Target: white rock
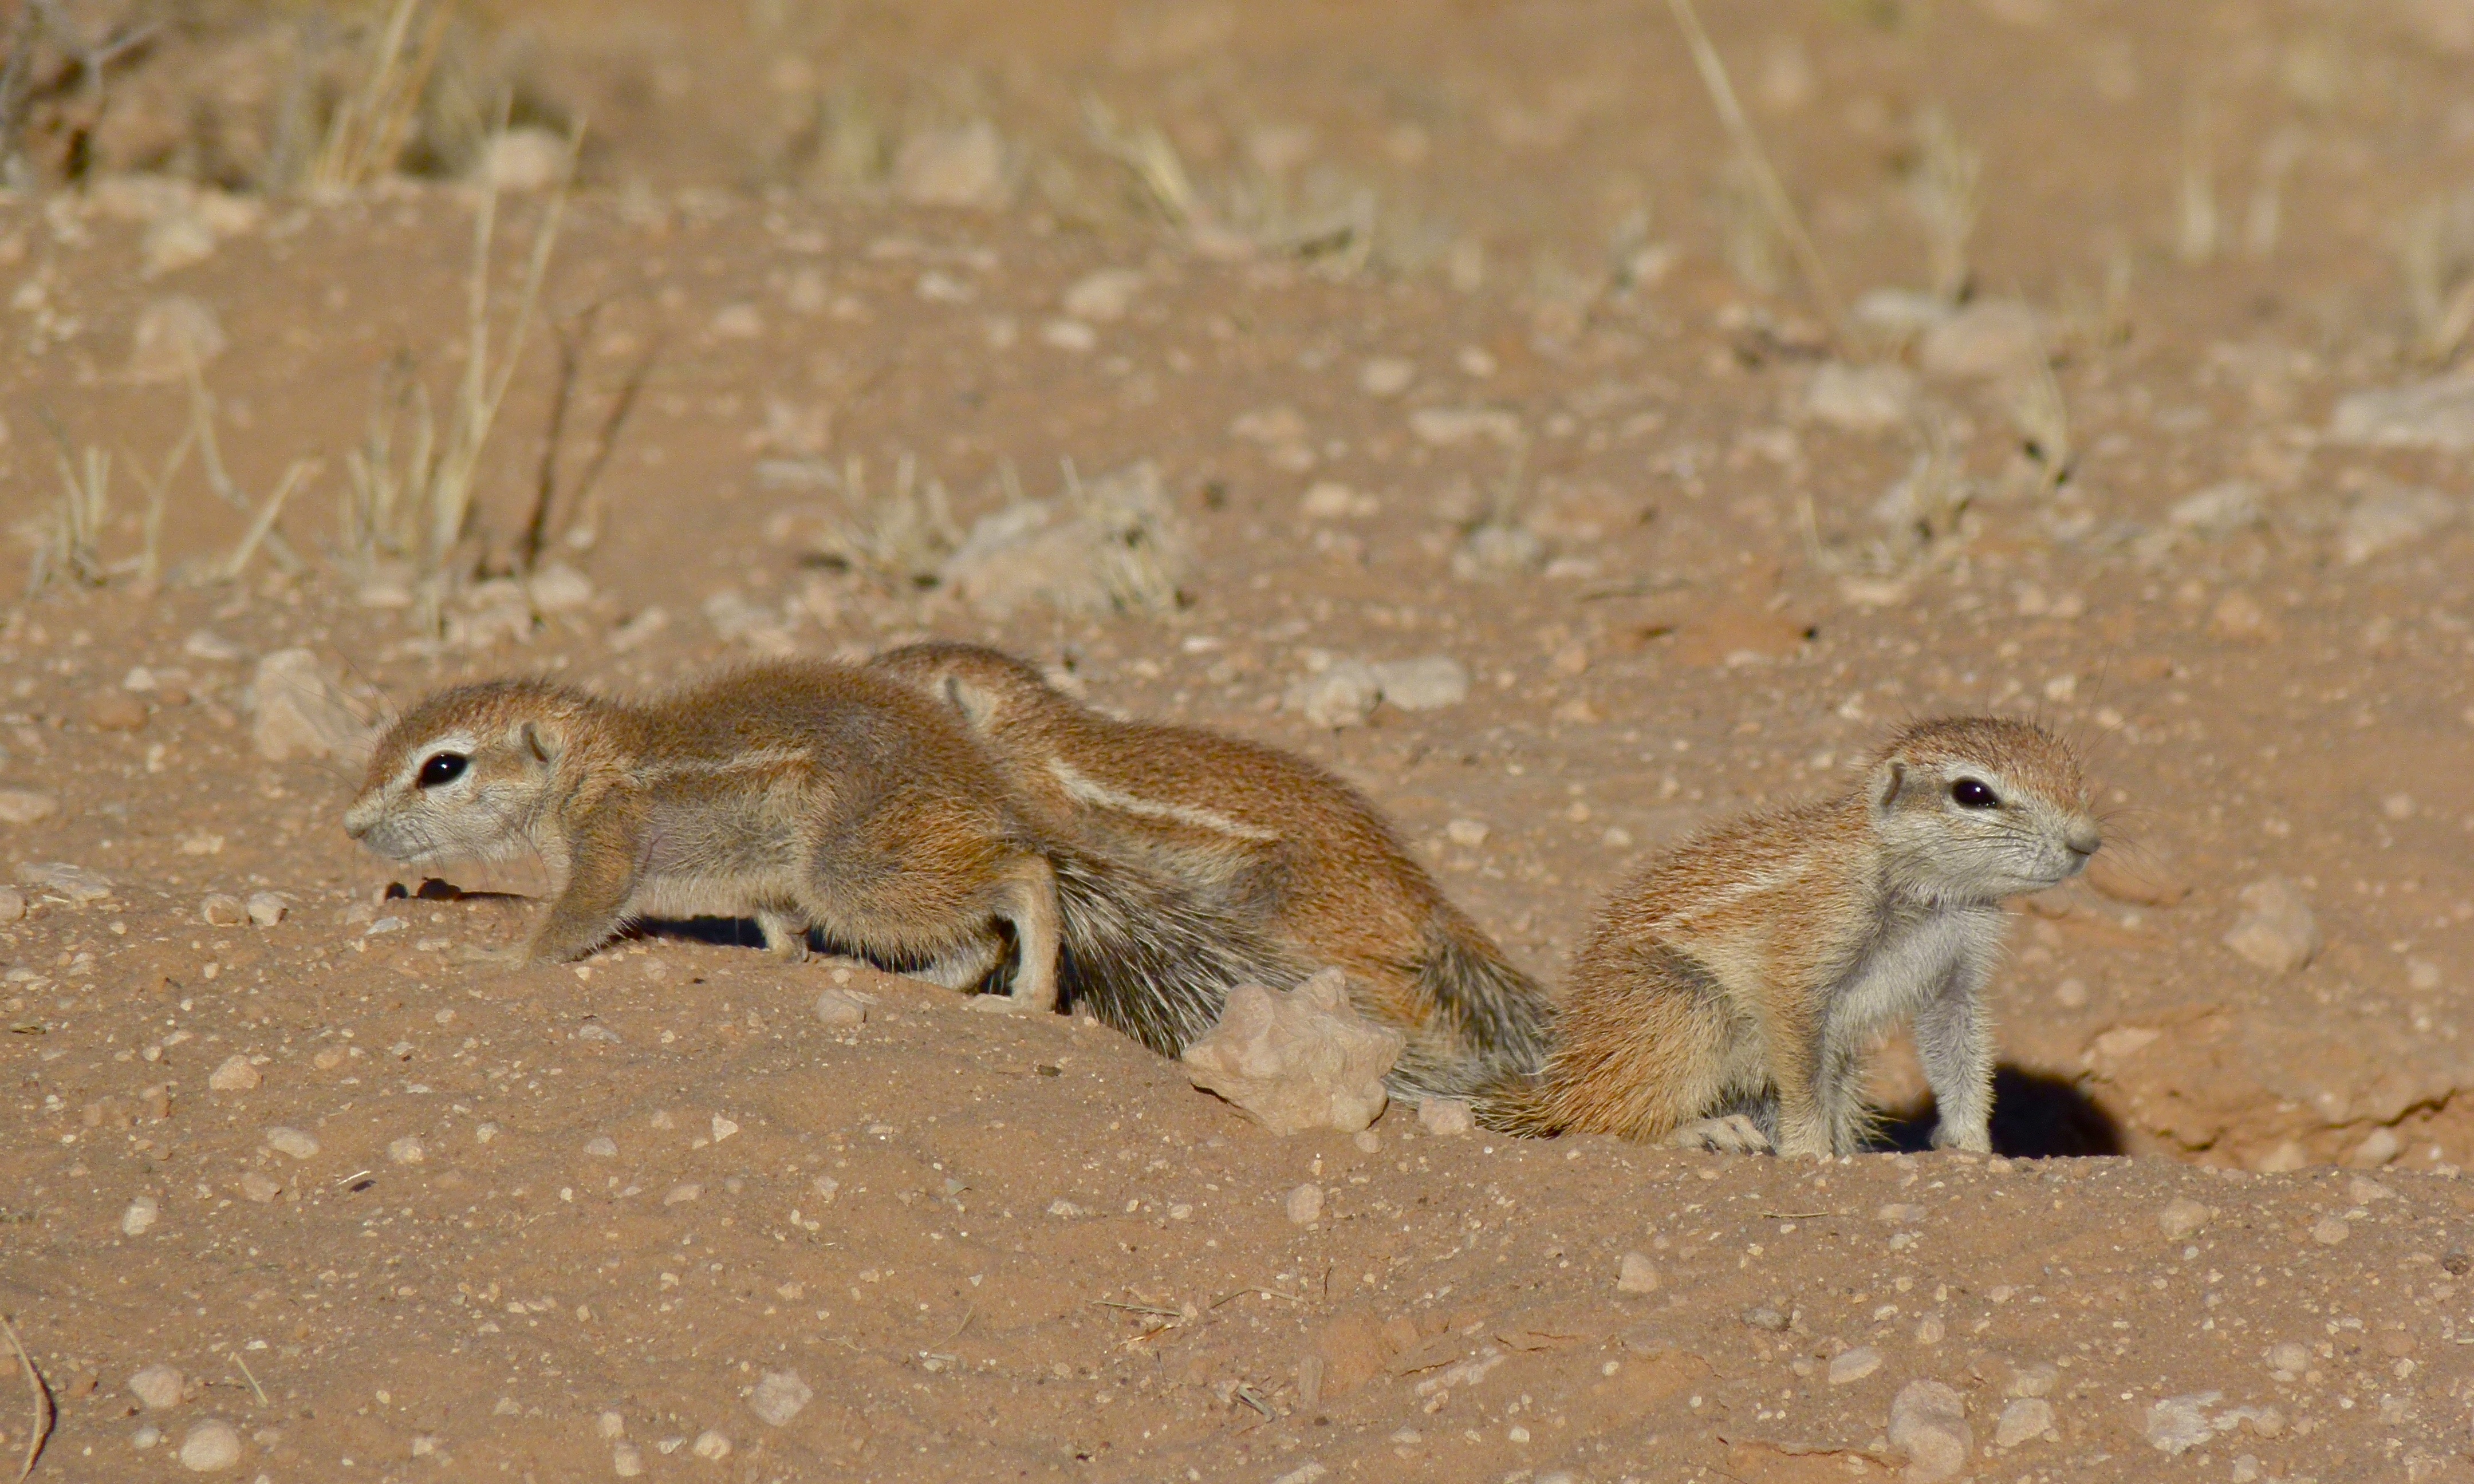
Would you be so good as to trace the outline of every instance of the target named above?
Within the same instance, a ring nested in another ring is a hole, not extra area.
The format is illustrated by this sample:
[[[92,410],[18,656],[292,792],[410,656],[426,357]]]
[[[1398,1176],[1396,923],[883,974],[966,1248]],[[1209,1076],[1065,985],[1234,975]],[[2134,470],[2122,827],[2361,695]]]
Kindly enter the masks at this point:
[[[2261,488],[2256,483],[2244,479],[2230,479],[2204,488],[2173,504],[2166,515],[2171,525],[2209,537],[2223,538],[2265,523]]]
[[[1488,523],[1470,530],[1451,555],[1450,563],[1454,575],[1465,580],[1502,578],[1519,576],[1536,570],[1544,563],[1547,555],[1544,539],[1525,525]]]
[[[2166,1206],[2158,1215],[2160,1229],[2169,1240],[2180,1241],[2201,1231],[2215,1218],[2216,1210],[2188,1197],[2176,1197]]]
[[[662,1204],[665,1208],[695,1201],[700,1198],[704,1188],[699,1182],[681,1182],[669,1188],[662,1197]]]
[[[24,895],[13,887],[0,887],[0,923],[9,923],[20,921],[27,915],[28,905]]]
[[[533,607],[544,614],[572,611],[589,606],[595,593],[589,579],[569,564],[553,561],[543,565],[527,581],[525,586]]]
[[[2350,1233],[2349,1224],[2341,1217],[2331,1215],[2322,1218],[2312,1226],[2310,1235],[2316,1243],[2326,1246],[2337,1246],[2346,1241]]]
[[[1402,660],[1375,662],[1371,667],[1382,700],[1405,710],[1418,711],[1449,707],[1466,700],[1471,683],[1467,669],[1458,660],[1445,655],[1429,655]]]
[[[193,1472],[220,1472],[235,1467],[242,1457],[242,1441],[239,1432],[231,1424],[220,1419],[208,1419],[192,1425],[184,1436],[178,1454],[181,1465]]]
[[[716,1462],[727,1458],[733,1450],[733,1446],[728,1437],[716,1430],[709,1429],[696,1436],[690,1448],[690,1451],[698,1458]]]
[[[583,1147],[583,1153],[588,1157],[599,1159],[614,1159],[618,1157],[618,1150],[615,1139],[607,1136],[600,1136],[588,1140]]]
[[[1310,1225],[1320,1220],[1323,1210],[1324,1195],[1319,1185],[1308,1183],[1299,1185],[1289,1191],[1283,1199],[1283,1209],[1289,1220],[1296,1225]]]
[[[0,824],[18,826],[36,823],[58,812],[60,805],[58,798],[47,792],[28,788],[7,787],[0,789]]]
[[[120,1222],[120,1229],[124,1235],[133,1238],[143,1235],[155,1226],[159,1218],[159,1205],[153,1196],[141,1195],[134,1198],[126,1209]]]
[[[238,1185],[245,1198],[255,1204],[267,1204],[276,1200],[283,1188],[280,1183],[260,1171],[251,1169],[241,1176]]]
[[[163,383],[184,381],[192,368],[202,370],[228,347],[228,340],[210,307],[186,294],[156,299],[141,309],[133,326],[132,350],[125,373],[133,383]]]
[[[271,927],[280,922],[287,913],[287,904],[282,897],[271,892],[253,893],[246,902],[245,909],[249,921],[258,927]]]
[[[712,1114],[710,1122],[711,1137],[714,1143],[718,1143],[736,1135],[740,1130],[740,1124],[719,1113]]]
[[[618,1477],[630,1478],[642,1475],[644,1471],[644,1460],[641,1449],[634,1443],[620,1442],[613,1448],[613,1472]]]
[[[256,1089],[262,1083],[262,1075],[247,1055],[233,1054],[217,1065],[208,1076],[207,1085],[210,1090],[222,1092],[244,1092]]]
[[[2258,967],[2277,973],[2308,966],[2324,943],[2310,907],[2299,887],[2283,877],[2270,877],[2244,887],[2239,895],[2243,912],[2221,941],[2240,956]]]
[[[1976,301],[1924,331],[1919,359],[1927,372],[1949,377],[1981,377],[2007,374],[2035,366],[2046,353],[2047,338],[2039,316],[2025,303],[2011,299],[1985,299]]]
[[[199,918],[209,926],[236,926],[248,920],[246,905],[239,898],[225,893],[209,893],[201,902]]]
[[[1293,683],[1284,694],[1283,703],[1287,708],[1302,712],[1309,724],[1335,730],[1363,724],[1382,699],[1382,685],[1373,668],[1362,660],[1349,658],[1338,660],[1318,674],[1310,675]]]
[[[904,139],[893,161],[891,182],[894,195],[914,205],[982,208],[1003,207],[1007,196],[1005,144],[994,124],[980,118],[958,126],[922,132]]]
[[[839,1028],[855,1027],[864,1022],[866,1016],[865,1004],[852,993],[828,988],[819,993],[813,1008],[818,1020],[829,1027]]]
[[[1326,968],[1285,995],[1254,984],[1230,990],[1218,1023],[1183,1050],[1180,1059],[1192,1082],[1243,1109],[1277,1135],[1324,1128],[1352,1133],[1368,1127],[1388,1104],[1382,1083],[1406,1041],[1398,1031],[1370,1024],[1358,1016],[1348,998],[1345,973]]]
[[[1921,1379],[1908,1382],[1898,1394],[1892,1404],[1888,1433],[1891,1444],[1909,1458],[1905,1478],[1915,1484],[1939,1484],[1963,1472],[1974,1452],[1974,1435],[1966,1418],[1964,1400],[1956,1390],[1939,1381]]]
[[[1389,397],[1404,393],[1416,378],[1416,367],[1410,360],[1397,357],[1373,357],[1361,367],[1358,382],[1360,389],[1370,396]]]
[[[1440,447],[1457,446],[1482,437],[1508,447],[1516,444],[1523,439],[1520,421],[1515,414],[1501,409],[1467,407],[1432,407],[1414,410],[1408,419],[1412,434],[1423,443]]]
[[[110,879],[94,871],[68,862],[40,862],[21,866],[18,878],[22,884],[37,887],[68,900],[71,904],[81,907],[110,898],[115,889]]]
[[[424,1163],[426,1156],[425,1146],[417,1136],[403,1136],[390,1142],[386,1151],[388,1159],[393,1162],[409,1165]]]
[[[128,1379],[128,1388],[145,1409],[152,1411],[165,1410],[178,1404],[182,1400],[185,1378],[180,1369],[159,1360],[142,1367]]]
[[[1852,315],[1857,322],[1903,338],[1911,338],[1951,318],[1953,310],[1939,297],[1919,290],[1875,289],[1860,296],[1853,307]]]
[[[1070,286],[1062,298],[1061,306],[1067,314],[1080,320],[1104,323],[1122,320],[1130,307],[1133,297],[1145,284],[1145,275],[1129,269],[1110,268],[1089,273]]]
[[[143,276],[154,277],[195,264],[211,256],[220,244],[212,227],[195,212],[184,210],[168,213],[153,221],[141,235],[140,248]]]
[[[1805,414],[1815,420],[1851,432],[1874,432],[1904,425],[1910,418],[1917,393],[1915,377],[1902,367],[1892,364],[1858,366],[1830,361],[1816,370],[1805,390],[1801,405]]]
[[[2354,565],[2416,540],[2452,520],[2458,513],[2456,504],[2437,491],[2426,488],[2390,489],[2365,497],[2347,511],[2338,531],[2338,553],[2343,564]]]
[[[1637,1251],[1627,1251],[1620,1258],[1616,1285],[1618,1293],[1637,1295],[1656,1291],[1660,1285],[1660,1278],[1652,1259],[1646,1255]]]
[[[1871,1347],[1857,1347],[1842,1352],[1831,1359],[1825,1375],[1830,1385],[1845,1385],[1863,1379],[1876,1372],[1882,1363],[1880,1353]]]
[[[2210,1440],[2214,1434],[2207,1409],[2221,1399],[2221,1392],[2212,1391],[2168,1398],[2152,1404],[2146,1413],[2145,1435],[2150,1446],[2174,1457]]]
[[[289,649],[266,655],[257,663],[250,690],[254,707],[253,739],[261,755],[277,762],[294,757],[354,756],[369,737],[368,713],[345,692],[331,670],[307,649]]]
[[[2461,371],[2452,375],[2406,387],[2361,392],[2345,396],[2337,404],[2329,433],[2336,442],[2370,446],[2429,448],[2452,451],[2474,449],[2474,372]]]
[[[189,634],[182,642],[182,653],[191,658],[216,662],[236,662],[246,658],[246,651],[236,643],[209,630],[198,630]]]
[[[2059,1380],[2059,1368],[2050,1360],[2011,1364],[2003,1385],[2003,1395],[2011,1399],[2047,1397]]]
[[[1445,829],[1446,838],[1454,845],[1472,850],[1482,847],[1491,834],[1491,826],[1482,822],[1468,819],[1455,819],[1447,823]]]
[[[2289,1378],[2299,1377],[2309,1367],[2311,1358],[2308,1350],[2301,1344],[2290,1340],[2270,1346],[2266,1352],[2264,1358],[2269,1370],[2280,1377]]]
[[[768,1372],[762,1376],[750,1395],[749,1405],[762,1422],[778,1428],[787,1424],[813,1400],[813,1390],[794,1372]]]
[[[2050,1402],[2040,1398],[2021,1398],[2009,1400],[1997,1422],[1994,1443],[1997,1448],[2006,1450],[2054,1431],[2053,1412]]]
[[[505,193],[530,193],[549,189],[567,179],[571,150],[569,141],[546,129],[523,125],[490,134],[484,141],[472,169],[474,183]]]
[[[321,1146],[316,1138],[304,1131],[285,1126],[274,1126],[266,1130],[264,1140],[268,1147],[294,1160],[304,1161],[318,1155]]]
[[[1471,1106],[1466,1099],[1429,1097],[1419,1103],[1418,1119],[1421,1130],[1438,1137],[1454,1137],[1472,1133],[1475,1126]]]

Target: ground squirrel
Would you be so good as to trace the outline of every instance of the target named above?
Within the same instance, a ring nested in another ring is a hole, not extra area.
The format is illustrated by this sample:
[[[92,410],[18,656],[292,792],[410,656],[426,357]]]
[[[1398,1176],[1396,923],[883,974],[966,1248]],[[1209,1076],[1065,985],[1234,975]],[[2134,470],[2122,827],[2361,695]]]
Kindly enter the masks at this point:
[[[538,854],[559,884],[552,906],[521,956],[530,963],[583,957],[637,918],[753,917],[776,954],[802,958],[813,929],[836,948],[961,990],[1010,982],[1010,1005],[1038,1011],[1073,1004],[1168,1051],[1210,1024],[1228,987],[1286,970],[1278,955],[1189,901],[1177,887],[1048,839],[1020,811],[984,748],[950,709],[884,676],[841,664],[788,662],[754,666],[638,705],[539,680],[504,680],[452,687],[424,700],[386,730],[345,823],[348,832],[383,857],[407,865]]]
[[[1861,787],[1837,800],[1753,817],[1692,839],[1613,895],[1578,957],[1557,1019],[1557,1043],[1541,1076],[1506,1080],[1477,1100],[1481,1122],[1513,1133],[1601,1132],[1644,1141],[1683,1131],[1679,1142],[1814,1156],[1856,1151],[1870,1130],[1860,1092],[1863,1055],[1877,1036],[1908,1016],[1938,1111],[1937,1146],[1987,1151],[1994,1045],[1979,995],[1999,950],[2004,898],[2048,888],[2076,874],[2101,843],[2080,770],[2066,746],[2035,725],[1995,718],[1958,718],[1911,725],[1871,757]]]
[[[1303,972],[1328,965],[1346,970],[1361,1013],[1410,1037],[1389,1084],[1404,1096],[1461,1096],[1495,1077],[1541,1065],[1550,1002],[1408,857],[1380,813],[1352,788],[1305,760],[1270,747],[1190,727],[1111,719],[1064,695],[1024,661],[983,647],[936,640],[880,655],[871,666],[945,701],[986,739],[1016,792],[1043,827],[1186,885],[1234,922],[1262,922]]]

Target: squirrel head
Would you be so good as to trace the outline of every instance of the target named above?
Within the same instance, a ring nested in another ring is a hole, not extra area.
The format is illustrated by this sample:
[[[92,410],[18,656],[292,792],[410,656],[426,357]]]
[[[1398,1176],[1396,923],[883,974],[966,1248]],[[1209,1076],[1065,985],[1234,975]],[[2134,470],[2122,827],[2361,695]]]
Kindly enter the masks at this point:
[[[504,858],[533,846],[529,829],[543,818],[542,802],[595,704],[582,694],[543,681],[503,680],[457,686],[425,698],[388,728],[372,755],[362,788],[345,815],[346,832],[383,857],[405,865]]]
[[[2002,718],[1966,717],[1932,720],[1908,727],[1875,754],[1866,778],[1865,804],[1874,829],[1884,845],[1897,886],[1931,900],[1988,902],[2050,887],[2076,874],[2100,846],[2101,834],[2078,763],[2062,741],[2033,724]]]

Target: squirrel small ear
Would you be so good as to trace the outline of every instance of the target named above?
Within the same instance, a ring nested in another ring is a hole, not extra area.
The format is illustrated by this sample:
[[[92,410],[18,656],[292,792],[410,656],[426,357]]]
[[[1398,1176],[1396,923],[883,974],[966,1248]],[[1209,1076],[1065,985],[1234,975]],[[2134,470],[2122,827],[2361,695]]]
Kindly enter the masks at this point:
[[[536,762],[546,765],[553,761],[559,751],[557,739],[533,723],[527,722],[520,727],[520,741],[524,750]]]
[[[1892,760],[1882,764],[1875,774],[1872,801],[1876,813],[1885,813],[1896,803],[1904,786],[1905,769],[1903,762]]]

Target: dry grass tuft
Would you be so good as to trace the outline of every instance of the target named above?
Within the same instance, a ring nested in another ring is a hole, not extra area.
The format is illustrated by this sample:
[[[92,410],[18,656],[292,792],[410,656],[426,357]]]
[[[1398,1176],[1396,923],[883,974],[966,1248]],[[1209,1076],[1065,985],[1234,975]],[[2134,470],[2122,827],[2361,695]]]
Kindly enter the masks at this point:
[[[423,8],[420,0],[397,0],[386,21],[373,36],[368,54],[336,104],[300,183],[314,192],[342,192],[362,187],[397,170],[411,136],[446,36],[447,12],[443,7],[431,9],[416,43],[412,36]]]
[[[2474,191],[2426,199],[2407,219],[2398,240],[2399,265],[2412,323],[2414,354],[2425,362],[2441,367],[2455,359],[2474,331]]]
[[[1943,108],[1935,105],[1923,110],[1917,122],[1918,156],[1910,185],[1914,205],[1927,232],[1928,291],[1945,302],[1954,304],[1964,298],[1972,277],[1967,250],[1978,218],[1982,155],[1960,140]]]

